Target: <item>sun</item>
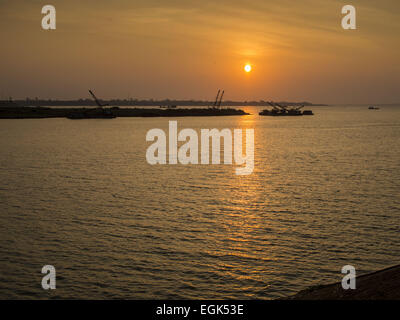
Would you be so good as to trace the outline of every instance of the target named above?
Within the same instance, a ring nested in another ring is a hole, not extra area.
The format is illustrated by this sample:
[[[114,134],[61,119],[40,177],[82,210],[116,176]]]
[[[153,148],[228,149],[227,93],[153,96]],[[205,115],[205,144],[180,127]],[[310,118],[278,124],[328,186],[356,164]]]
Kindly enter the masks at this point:
[[[250,64],[246,64],[244,67],[245,72],[249,73],[252,69],[252,66]]]

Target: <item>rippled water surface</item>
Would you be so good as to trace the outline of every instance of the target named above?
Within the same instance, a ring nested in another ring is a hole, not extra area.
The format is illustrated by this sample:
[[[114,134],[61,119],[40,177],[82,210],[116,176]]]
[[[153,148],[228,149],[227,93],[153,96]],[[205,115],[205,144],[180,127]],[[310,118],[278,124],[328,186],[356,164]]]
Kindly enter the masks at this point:
[[[385,106],[378,110],[369,110],[364,106],[340,106],[334,107],[314,107],[315,117],[258,117],[258,108],[245,107],[254,115],[238,117],[192,117],[178,118],[178,128],[255,128],[255,169],[251,176],[236,176],[234,165],[148,165],[144,154],[150,143],[145,141],[146,132],[153,128],[168,129],[168,118],[121,118],[110,120],[80,120],[56,119],[28,120],[0,120],[0,298],[149,298],[270,299],[285,296],[311,285],[341,280],[341,266],[349,263],[362,273],[399,263],[400,249],[400,106]],[[48,264],[55,265],[57,272],[57,289],[49,292],[41,288],[41,267]]]

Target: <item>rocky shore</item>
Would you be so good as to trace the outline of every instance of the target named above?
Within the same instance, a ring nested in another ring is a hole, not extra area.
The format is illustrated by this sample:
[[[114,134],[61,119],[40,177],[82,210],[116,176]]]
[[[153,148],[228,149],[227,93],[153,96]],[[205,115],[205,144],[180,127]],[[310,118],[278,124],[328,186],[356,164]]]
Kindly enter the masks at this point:
[[[229,108],[216,109],[218,108],[195,108],[187,109],[181,108],[173,109],[151,108],[124,108],[114,107],[112,108],[107,108],[108,111],[117,117],[171,117],[194,116],[219,116],[242,115],[247,115],[247,113],[242,110]],[[41,118],[51,118],[68,117],[74,114],[85,114],[95,116],[97,112],[100,114],[103,109],[91,108],[61,108],[39,107],[0,107],[0,119],[18,119]]]
[[[382,270],[356,277],[356,289],[352,290],[351,289],[345,290],[342,287],[341,282],[325,285],[316,286],[303,290],[292,296],[287,297],[285,300],[400,300],[400,265],[396,265]]]

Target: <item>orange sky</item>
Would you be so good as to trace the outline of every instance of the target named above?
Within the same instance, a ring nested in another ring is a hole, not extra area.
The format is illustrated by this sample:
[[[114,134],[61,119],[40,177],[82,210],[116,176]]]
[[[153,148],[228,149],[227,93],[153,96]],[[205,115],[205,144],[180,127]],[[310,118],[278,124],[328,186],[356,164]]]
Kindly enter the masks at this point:
[[[140,1],[130,0],[50,1],[57,9],[57,31],[45,31],[41,29],[41,8],[48,2],[23,0],[0,1],[0,29],[1,49],[0,98],[11,96],[15,98],[35,97],[46,98],[87,98],[87,88],[92,88],[103,98],[214,99],[218,88],[225,88],[225,98],[232,100],[283,100],[331,103],[400,103],[400,69],[398,60],[400,55],[400,2],[396,0],[385,0],[378,2],[370,0],[339,1],[333,0],[255,0],[251,1],[227,0],[212,1],[176,0]],[[342,30],[341,25],[341,7],[346,4],[353,4],[357,10],[357,30]],[[243,71],[244,63],[251,63],[254,69],[248,74]]]

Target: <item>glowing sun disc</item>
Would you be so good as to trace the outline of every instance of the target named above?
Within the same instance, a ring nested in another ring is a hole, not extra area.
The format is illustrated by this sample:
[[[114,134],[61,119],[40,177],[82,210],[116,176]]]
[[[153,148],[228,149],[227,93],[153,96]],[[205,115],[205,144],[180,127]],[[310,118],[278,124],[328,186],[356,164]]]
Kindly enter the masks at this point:
[[[247,66],[246,64],[244,68],[245,72],[249,72],[253,69],[252,68],[250,64],[247,64]]]

